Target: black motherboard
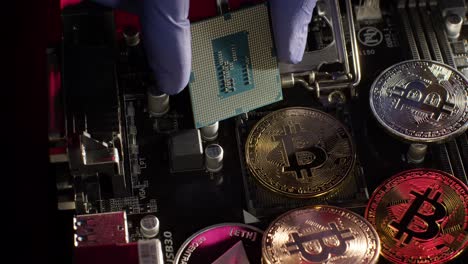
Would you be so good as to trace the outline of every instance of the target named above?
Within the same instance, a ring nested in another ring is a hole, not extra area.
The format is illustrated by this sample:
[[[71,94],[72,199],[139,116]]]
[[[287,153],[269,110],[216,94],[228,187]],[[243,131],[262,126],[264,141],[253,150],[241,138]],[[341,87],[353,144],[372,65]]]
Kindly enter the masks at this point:
[[[290,87],[283,83],[283,100],[220,122],[217,139],[211,142],[200,138],[200,132],[195,127],[188,88],[170,98],[170,111],[159,117],[149,116],[147,104],[147,91],[154,83],[142,45],[129,45],[124,36],[117,36],[112,10],[89,4],[63,10],[63,42],[61,47],[49,51],[50,68],[61,71],[63,88],[55,106],[63,108],[64,132],[50,131],[51,149],[66,149],[65,153],[51,154],[51,163],[56,173],[59,215],[63,223],[63,241],[70,263],[86,240],[79,240],[80,228],[73,230],[73,223],[89,215],[96,215],[114,212],[125,212],[128,237],[124,243],[133,243],[145,237],[139,223],[144,216],[153,215],[159,219],[158,237],[162,244],[164,263],[173,263],[178,248],[192,234],[208,226],[221,223],[245,223],[264,230],[275,217],[291,209],[316,204],[336,205],[363,214],[371,194],[384,180],[401,171],[416,168],[433,168],[447,172],[468,184],[468,133],[440,144],[429,144],[423,163],[409,162],[407,156],[409,144],[385,132],[372,115],[369,104],[369,91],[372,83],[379,74],[393,64],[406,60],[419,58],[439,61],[453,67],[468,77],[468,31],[467,10],[464,1],[380,1],[379,17],[356,16],[360,1],[321,1],[326,15],[314,14],[309,30],[306,53],[318,53],[331,45],[337,45],[335,33],[338,29],[329,25],[339,18],[344,46],[336,47],[344,49],[346,59],[341,61],[328,57],[329,53],[312,57],[324,59],[316,69],[316,82],[321,82],[320,94],[297,82]],[[251,128],[263,117],[276,110],[293,106],[310,107],[331,114],[345,125],[353,138],[357,155],[356,162],[345,187],[337,191],[335,195],[306,199],[288,198],[265,189],[251,176],[245,160],[245,143]],[[222,171],[214,172],[205,169],[203,152],[198,151],[213,143],[221,145],[224,151]],[[459,14],[464,20],[460,36],[451,39],[446,31],[444,18],[449,13]],[[280,65],[281,76],[293,76],[308,81],[306,77],[296,74],[293,68]],[[348,71],[353,78],[343,79],[330,77],[330,73]],[[328,13],[336,4],[340,13],[335,17]],[[463,263],[466,256],[461,256],[453,263]],[[93,234],[104,240],[109,238],[100,234]],[[382,257],[379,263],[386,263]]]

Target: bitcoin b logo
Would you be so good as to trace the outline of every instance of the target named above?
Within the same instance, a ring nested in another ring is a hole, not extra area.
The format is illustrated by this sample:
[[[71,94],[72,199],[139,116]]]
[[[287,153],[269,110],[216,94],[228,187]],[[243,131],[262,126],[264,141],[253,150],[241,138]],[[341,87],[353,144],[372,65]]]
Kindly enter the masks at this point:
[[[327,154],[323,148],[313,145],[308,141],[313,137],[310,132],[304,131],[299,124],[291,124],[284,127],[284,134],[278,136],[274,136],[274,141],[278,141],[282,142],[284,157],[285,155],[285,165],[283,168],[283,173],[294,172],[297,179],[304,179],[312,176],[312,169],[321,167],[327,159]]]
[[[394,108],[401,110],[405,106],[406,106],[429,113],[431,117],[436,120],[439,120],[443,113],[451,115],[455,109],[455,104],[448,102],[449,95],[446,89],[439,84],[431,84],[426,87],[426,84],[420,81],[411,81],[402,87],[398,86],[393,87],[390,91],[390,97],[396,98]]]
[[[300,253],[301,258],[310,262],[322,262],[327,260],[331,257],[331,253],[337,256],[343,255],[347,249],[346,241],[354,239],[350,232],[350,229],[339,230],[336,224],[332,222],[329,225],[330,229],[316,233],[301,236],[299,233],[295,232],[289,234],[293,241],[285,244],[287,251],[291,254],[296,254]],[[345,237],[342,235],[348,235]]]
[[[423,194],[413,191],[409,193],[417,198],[412,203],[403,216],[400,222],[392,221],[389,225],[397,230],[397,232],[394,238],[400,241],[405,233],[407,235],[403,240],[404,245],[410,243],[413,237],[420,239],[427,240],[435,237],[439,233],[440,229],[438,222],[446,216],[446,208],[440,203],[438,201],[441,195],[440,191],[435,193],[431,199],[430,196],[433,190],[429,187]],[[428,209],[428,205],[430,205]]]

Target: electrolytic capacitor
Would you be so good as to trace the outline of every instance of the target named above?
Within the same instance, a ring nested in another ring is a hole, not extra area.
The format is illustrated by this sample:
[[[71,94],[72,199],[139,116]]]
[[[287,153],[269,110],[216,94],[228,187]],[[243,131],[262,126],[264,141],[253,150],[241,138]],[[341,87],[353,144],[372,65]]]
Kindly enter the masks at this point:
[[[140,220],[140,229],[143,236],[147,238],[152,238],[156,236],[159,232],[159,221],[157,217],[153,215],[147,215]]]
[[[422,144],[414,143],[410,145],[410,146],[407,153],[407,159],[409,163],[419,164],[423,162],[425,158],[425,156],[427,152],[427,146],[426,144]]]
[[[148,92],[148,111],[151,116],[158,117],[162,116],[168,112],[170,108],[169,99],[169,95],[168,95],[164,93],[153,94],[152,92]]]
[[[124,30],[123,35],[126,44],[131,47],[137,46],[140,42],[140,34],[138,30],[136,28],[132,27],[129,27]]]
[[[447,35],[450,39],[457,39],[460,35],[463,23],[463,18],[456,14],[451,14],[446,16],[445,23]]]
[[[208,126],[203,127],[200,129],[202,138],[203,139],[207,141],[211,141],[215,140],[218,136],[219,122],[217,122],[213,124]]]
[[[223,149],[220,145],[216,144],[211,144],[206,147],[205,152],[205,165],[207,170],[211,172],[218,172],[222,169],[223,165],[223,157],[224,153]]]

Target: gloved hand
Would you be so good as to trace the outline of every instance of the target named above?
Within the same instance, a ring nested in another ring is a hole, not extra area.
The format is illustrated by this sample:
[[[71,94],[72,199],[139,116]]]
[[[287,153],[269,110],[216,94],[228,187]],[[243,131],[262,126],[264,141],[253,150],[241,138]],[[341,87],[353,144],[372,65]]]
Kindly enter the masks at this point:
[[[189,80],[191,69],[190,23],[188,19],[189,5],[189,0],[93,0],[103,5],[124,10],[139,15],[142,27],[142,35],[150,66],[154,73],[160,90],[170,95],[176,94],[183,90]],[[301,61],[304,53],[308,30],[308,26],[317,0],[270,0],[273,30],[279,60],[288,63],[297,63]]]

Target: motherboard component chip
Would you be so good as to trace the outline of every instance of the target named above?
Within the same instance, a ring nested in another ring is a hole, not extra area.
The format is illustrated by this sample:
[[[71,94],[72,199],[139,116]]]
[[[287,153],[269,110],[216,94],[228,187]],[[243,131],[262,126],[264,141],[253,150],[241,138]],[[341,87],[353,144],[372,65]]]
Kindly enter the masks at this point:
[[[192,72],[189,87],[192,104],[195,126],[199,128],[255,109],[282,100],[282,95],[279,72],[271,34],[267,4],[261,4],[192,25]]]
[[[180,172],[187,171],[198,170],[203,168],[203,154],[202,143],[200,134],[199,130],[195,129],[191,129],[182,131],[174,135],[170,138],[169,145],[171,161],[171,168],[172,172]]]

